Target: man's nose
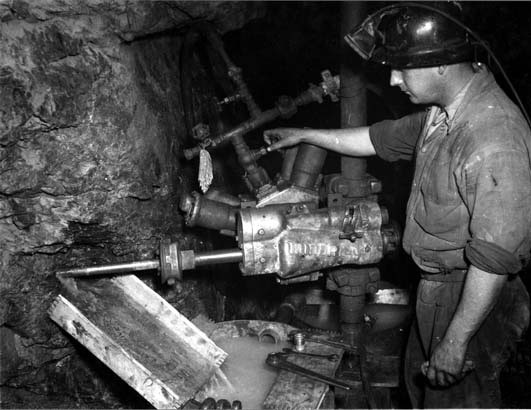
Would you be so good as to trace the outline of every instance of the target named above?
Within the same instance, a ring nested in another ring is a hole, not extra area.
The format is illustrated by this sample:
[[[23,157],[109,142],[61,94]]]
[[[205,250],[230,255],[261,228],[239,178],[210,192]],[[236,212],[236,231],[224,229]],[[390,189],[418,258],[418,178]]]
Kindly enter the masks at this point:
[[[396,70],[391,70],[390,81],[390,85],[392,86],[396,86],[400,85],[403,81],[402,75],[400,71]]]

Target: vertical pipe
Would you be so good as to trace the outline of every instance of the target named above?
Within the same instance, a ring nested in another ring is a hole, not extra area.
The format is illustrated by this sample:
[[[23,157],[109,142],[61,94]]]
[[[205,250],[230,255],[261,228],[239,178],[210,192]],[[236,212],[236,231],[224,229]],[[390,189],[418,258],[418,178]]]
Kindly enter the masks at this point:
[[[304,188],[313,189],[321,171],[327,154],[326,150],[317,146],[303,143],[304,144],[300,144],[290,177],[290,181],[295,185]]]
[[[285,150],[285,152],[280,173],[280,176],[283,181],[289,181],[293,168],[294,163],[297,156],[298,146],[294,146]]]
[[[366,125],[367,120],[366,107],[366,95],[364,79],[361,73],[360,60],[348,46],[343,38],[351,29],[361,23],[366,14],[366,3],[359,1],[349,1],[341,3],[341,23],[340,30],[341,56],[340,79],[341,88],[340,93],[341,129]],[[354,344],[358,343],[361,326],[361,314],[364,303],[364,295],[354,295],[350,294],[344,295],[340,290],[340,319],[343,336],[347,340]],[[362,185],[366,175],[366,159],[341,156],[341,175],[347,180],[356,180]],[[352,269],[351,275],[359,275],[356,269]],[[348,197],[353,189],[349,188]],[[359,285],[364,288],[363,280]]]
[[[366,95],[364,82],[359,69],[359,59],[356,59],[355,54],[348,46],[343,38],[352,28],[361,23],[366,13],[366,2],[358,1],[341,2],[341,24],[340,31],[341,57],[340,78],[341,88],[340,92],[341,128],[355,127],[365,125],[367,120],[366,115]],[[366,170],[366,160],[363,158],[356,158],[343,156],[341,159],[341,172],[344,177],[350,179],[361,179],[365,176]]]

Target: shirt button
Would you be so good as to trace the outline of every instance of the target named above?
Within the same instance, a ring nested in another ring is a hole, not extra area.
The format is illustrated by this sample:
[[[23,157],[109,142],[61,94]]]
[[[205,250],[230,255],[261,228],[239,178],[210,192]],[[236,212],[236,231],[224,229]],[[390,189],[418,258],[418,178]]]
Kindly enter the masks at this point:
[[[425,148],[424,146],[421,150],[422,153],[425,153],[427,150],[426,146]]]

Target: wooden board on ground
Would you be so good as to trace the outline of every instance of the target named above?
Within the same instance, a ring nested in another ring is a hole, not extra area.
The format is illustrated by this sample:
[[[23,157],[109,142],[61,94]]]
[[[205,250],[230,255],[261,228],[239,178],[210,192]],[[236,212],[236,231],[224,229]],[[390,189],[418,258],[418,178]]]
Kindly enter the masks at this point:
[[[281,409],[285,410],[304,409],[316,409],[320,408],[322,402],[329,389],[329,385],[288,371],[281,370],[263,405],[263,409]],[[289,361],[315,372],[328,376],[333,377],[341,360],[333,362],[325,359],[300,356],[289,357]],[[337,348],[307,341],[305,347],[305,352],[325,355],[336,354],[341,358],[342,350]]]
[[[133,274],[109,279],[63,279],[65,295],[59,295],[51,306],[49,313],[51,318],[145,398],[156,408],[179,408],[195,395],[196,391],[211,377],[227,355],[219,348],[198,328]]]

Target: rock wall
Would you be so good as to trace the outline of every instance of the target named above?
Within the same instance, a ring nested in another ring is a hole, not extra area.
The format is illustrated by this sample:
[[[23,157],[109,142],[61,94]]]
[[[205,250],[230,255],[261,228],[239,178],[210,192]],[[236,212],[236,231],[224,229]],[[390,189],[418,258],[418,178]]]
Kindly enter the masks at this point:
[[[193,184],[194,171],[178,157],[187,137],[183,120],[179,78],[179,53],[182,34],[192,19],[209,18],[223,32],[237,28],[260,13],[261,4],[253,2],[145,2],[111,1],[73,2],[53,1],[16,1],[0,5],[0,246],[0,306],[2,406],[33,407],[19,391],[30,391],[38,401],[42,395],[62,395],[85,405],[95,389],[105,390],[104,398],[118,400],[109,384],[101,381],[103,370],[79,361],[82,355],[47,317],[46,309],[60,290],[54,271],[60,268],[154,257],[159,239],[169,237],[198,250],[209,245],[199,238],[183,234],[182,219],[178,209],[179,195]],[[184,314],[210,313],[208,283],[189,280],[178,297],[170,292]],[[108,406],[104,399],[98,406]]]

